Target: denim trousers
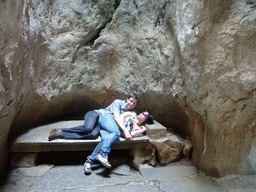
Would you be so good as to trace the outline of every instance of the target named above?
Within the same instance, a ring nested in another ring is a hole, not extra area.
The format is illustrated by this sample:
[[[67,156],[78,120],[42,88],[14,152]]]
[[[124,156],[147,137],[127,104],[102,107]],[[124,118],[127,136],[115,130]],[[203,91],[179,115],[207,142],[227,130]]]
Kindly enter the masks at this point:
[[[86,113],[84,117],[84,123],[83,125],[71,128],[65,128],[61,130],[62,132],[61,136],[59,137],[62,139],[96,139],[99,135],[99,131],[100,129],[98,125],[99,114],[95,111],[90,111]]]
[[[110,153],[111,149],[111,148],[114,143],[120,136],[121,135],[117,124],[112,114],[108,114],[101,118],[99,122],[100,128],[101,141],[98,144],[90,156],[88,156],[86,162],[91,164],[92,165],[96,159],[96,156],[100,153],[103,157],[108,158],[108,154]]]

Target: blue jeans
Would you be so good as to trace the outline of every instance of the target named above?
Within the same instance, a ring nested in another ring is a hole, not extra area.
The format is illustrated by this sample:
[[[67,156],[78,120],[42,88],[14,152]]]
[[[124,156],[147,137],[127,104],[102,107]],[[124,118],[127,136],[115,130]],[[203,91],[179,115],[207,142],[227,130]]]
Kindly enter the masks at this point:
[[[103,157],[108,158],[108,154],[110,153],[111,149],[111,148],[114,143],[120,136],[121,135],[117,124],[112,114],[108,114],[101,118],[99,122],[100,128],[101,141],[98,144],[91,155],[87,157],[87,158],[86,162],[91,164],[92,165],[96,159],[96,156],[100,153]]]
[[[62,139],[96,139],[99,135],[99,131],[100,129],[98,125],[97,127],[99,116],[99,114],[95,111],[90,111],[86,113],[84,117],[84,125],[79,126],[71,128],[65,128],[61,130],[62,132],[61,136],[59,137]]]

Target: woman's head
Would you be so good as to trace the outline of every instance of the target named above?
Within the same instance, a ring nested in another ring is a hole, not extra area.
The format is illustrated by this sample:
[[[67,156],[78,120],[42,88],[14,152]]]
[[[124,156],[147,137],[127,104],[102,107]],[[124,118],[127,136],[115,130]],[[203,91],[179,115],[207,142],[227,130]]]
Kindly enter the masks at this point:
[[[153,124],[154,122],[153,115],[148,112],[149,111],[145,111],[141,113],[138,115],[138,121],[142,124]]]

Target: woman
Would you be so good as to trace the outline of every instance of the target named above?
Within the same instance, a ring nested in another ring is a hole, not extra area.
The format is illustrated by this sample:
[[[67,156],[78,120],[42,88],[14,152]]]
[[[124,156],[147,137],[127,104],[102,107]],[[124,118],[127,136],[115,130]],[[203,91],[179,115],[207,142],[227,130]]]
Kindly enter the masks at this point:
[[[130,112],[125,112],[125,113],[121,115],[124,120],[125,127],[127,128],[130,133],[132,137],[136,137],[139,136],[146,131],[146,127],[142,125],[146,123],[149,124],[153,124],[153,117],[150,113],[146,111],[141,113],[137,116],[135,112],[132,112],[128,111]],[[125,137],[124,136],[124,135],[121,129],[120,128],[121,136]]]

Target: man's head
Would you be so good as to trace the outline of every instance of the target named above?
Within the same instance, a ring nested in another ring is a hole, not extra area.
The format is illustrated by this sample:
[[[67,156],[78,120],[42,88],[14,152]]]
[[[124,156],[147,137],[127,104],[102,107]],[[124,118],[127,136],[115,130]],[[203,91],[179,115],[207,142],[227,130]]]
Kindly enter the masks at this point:
[[[131,109],[135,108],[135,107],[139,101],[139,98],[137,94],[133,93],[134,94],[129,95],[126,101],[125,106],[127,110],[131,110]]]

